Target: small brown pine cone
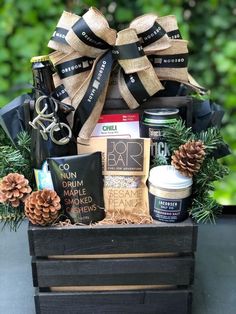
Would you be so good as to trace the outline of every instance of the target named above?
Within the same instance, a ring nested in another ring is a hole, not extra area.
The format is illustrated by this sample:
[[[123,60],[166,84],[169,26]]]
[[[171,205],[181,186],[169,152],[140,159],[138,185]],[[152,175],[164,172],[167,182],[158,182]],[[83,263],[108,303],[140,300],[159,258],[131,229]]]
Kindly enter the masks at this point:
[[[14,207],[18,207],[20,204],[20,202],[24,202],[27,197],[32,190],[29,185],[28,186],[29,182],[23,175],[16,173],[9,173],[7,176],[3,177],[3,178],[0,183],[0,202],[5,203],[10,203],[10,205]]]
[[[51,190],[43,189],[45,190],[36,191],[32,193],[31,194],[26,200],[25,203],[25,214],[26,216],[32,224],[41,225],[41,226],[48,225],[55,221],[58,217],[59,216],[61,207],[60,202],[60,198],[55,191]]]
[[[197,173],[200,169],[202,163],[205,157],[205,147],[202,141],[199,140],[197,141],[192,140],[187,142],[179,147],[179,149],[175,151],[174,152],[172,156],[172,160],[171,164],[184,175],[190,177],[191,177]]]

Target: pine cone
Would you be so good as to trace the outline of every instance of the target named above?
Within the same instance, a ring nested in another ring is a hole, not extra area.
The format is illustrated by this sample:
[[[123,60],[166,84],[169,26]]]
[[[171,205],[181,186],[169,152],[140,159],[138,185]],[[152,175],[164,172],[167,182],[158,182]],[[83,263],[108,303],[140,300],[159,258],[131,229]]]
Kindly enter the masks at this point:
[[[184,175],[190,177],[191,177],[199,171],[202,163],[205,157],[205,147],[202,141],[199,140],[197,141],[192,140],[180,146],[178,150],[174,151],[171,164]]]
[[[51,190],[43,189],[45,190],[36,191],[32,193],[31,194],[26,200],[25,203],[25,214],[28,218],[32,224],[42,225],[42,226],[50,224],[57,219],[59,215],[59,211],[61,207],[60,202],[60,198],[55,191]]]
[[[24,202],[26,198],[32,190],[28,184],[29,182],[23,175],[16,173],[9,173],[7,176],[3,177],[3,178],[0,183],[0,202],[5,203],[10,203],[10,205],[14,207],[18,207],[19,206],[21,201]]]

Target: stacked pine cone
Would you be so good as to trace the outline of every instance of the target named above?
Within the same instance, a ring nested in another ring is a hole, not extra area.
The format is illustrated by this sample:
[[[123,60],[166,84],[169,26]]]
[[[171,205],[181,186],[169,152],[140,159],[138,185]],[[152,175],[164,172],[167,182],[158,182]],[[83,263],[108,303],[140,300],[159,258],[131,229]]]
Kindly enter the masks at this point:
[[[22,175],[17,173],[9,173],[7,176],[3,177],[3,178],[0,183],[0,202],[4,203],[8,203],[13,207],[17,207],[19,206],[22,201],[23,203],[31,191],[32,190],[29,185],[29,181]]]
[[[56,221],[60,213],[60,211],[59,213],[61,207],[60,202],[60,198],[55,191],[51,190],[43,189],[45,190],[36,191],[32,193],[31,194],[27,199],[25,203],[25,214],[28,218],[32,224],[35,224],[43,226],[50,224]]]
[[[199,171],[205,157],[205,147],[202,141],[199,140],[197,141],[192,140],[180,146],[178,150],[175,150],[172,156],[172,160],[171,164],[184,175],[190,177],[194,175]]]

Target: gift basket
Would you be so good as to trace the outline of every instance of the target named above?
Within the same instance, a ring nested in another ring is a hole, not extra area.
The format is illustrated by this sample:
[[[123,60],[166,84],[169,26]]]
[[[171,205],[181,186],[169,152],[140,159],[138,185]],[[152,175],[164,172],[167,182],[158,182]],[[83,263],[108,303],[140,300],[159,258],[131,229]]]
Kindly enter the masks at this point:
[[[15,230],[24,218],[29,219],[28,233],[35,296],[36,313],[184,313],[191,313],[192,287],[194,275],[194,254],[197,242],[197,222],[214,222],[221,209],[211,195],[214,181],[222,179],[228,170],[217,160],[230,152],[220,133],[221,121],[224,113],[221,107],[213,102],[192,97],[193,93],[201,96],[207,93],[206,89],[198,84],[188,71],[188,52],[187,41],[182,38],[175,16],[158,16],[152,13],[135,18],[127,28],[118,32],[110,27],[105,17],[93,6],[82,16],[67,12],[63,12],[47,46],[53,50],[49,55],[31,56],[33,82],[32,93],[20,96],[0,110],[0,123],[11,141],[13,146],[2,146],[0,153],[2,164],[0,170],[0,219]]]
[[[214,181],[219,180],[227,173],[227,169],[218,162],[219,158],[228,154],[229,150],[220,133],[220,125],[224,112],[220,106],[210,101],[202,101],[192,97],[193,92],[202,95],[208,92],[198,84],[188,71],[188,52],[187,41],[182,38],[175,16],[159,17],[152,13],[138,17],[131,22],[129,27],[118,32],[110,27],[105,17],[92,6],[82,17],[64,10],[47,45],[53,50],[49,55],[35,56],[31,59],[33,79],[32,93],[20,96],[0,110],[0,123],[12,142],[12,147],[6,145],[0,153],[4,161],[1,169],[0,196],[1,205],[0,218],[14,227],[26,216],[32,224],[45,226],[71,224],[84,225],[109,224],[151,224],[156,220],[164,222],[176,222],[185,220],[189,215],[198,222],[214,221],[221,208],[211,196]]]

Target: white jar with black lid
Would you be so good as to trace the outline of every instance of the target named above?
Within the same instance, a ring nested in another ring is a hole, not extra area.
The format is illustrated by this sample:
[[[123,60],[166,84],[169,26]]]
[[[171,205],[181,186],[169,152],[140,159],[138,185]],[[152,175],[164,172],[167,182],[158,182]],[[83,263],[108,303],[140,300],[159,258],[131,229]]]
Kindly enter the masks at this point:
[[[152,164],[157,156],[165,158],[167,164],[170,164],[171,158],[171,153],[168,145],[164,136],[165,129],[172,125],[176,124],[176,123],[179,118],[179,109],[175,108],[160,108],[156,109],[151,109],[145,110],[142,116],[140,127],[141,137],[151,138],[151,148],[150,155]]]
[[[153,218],[160,221],[167,222],[179,222],[185,220],[188,216],[188,210],[191,203],[191,196],[192,178],[187,177],[183,175],[177,170],[173,166],[167,165],[162,166],[158,166],[151,169],[150,172],[148,181],[149,185],[149,199],[150,213]]]

